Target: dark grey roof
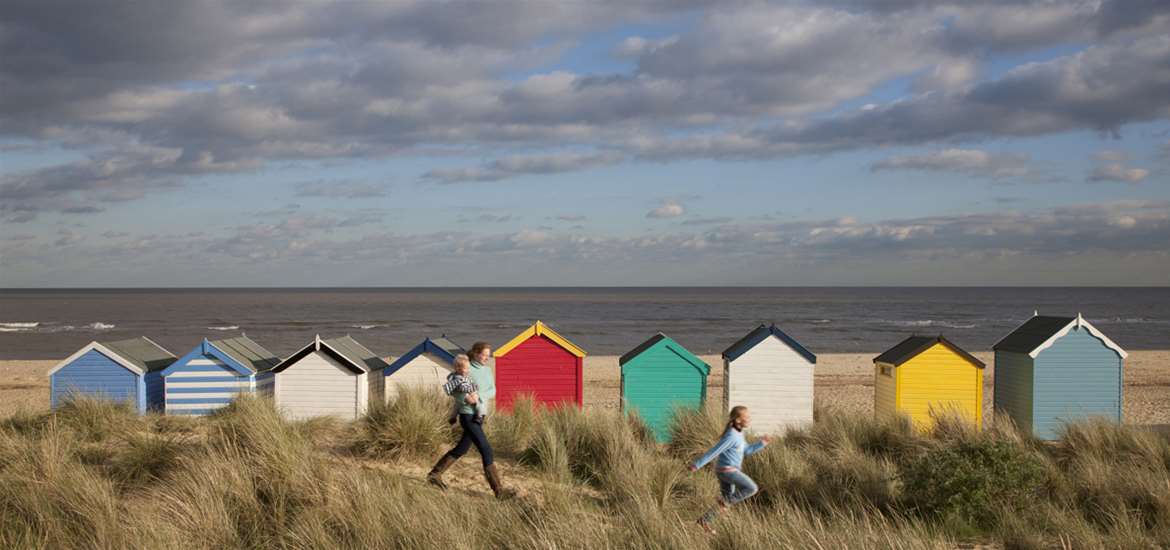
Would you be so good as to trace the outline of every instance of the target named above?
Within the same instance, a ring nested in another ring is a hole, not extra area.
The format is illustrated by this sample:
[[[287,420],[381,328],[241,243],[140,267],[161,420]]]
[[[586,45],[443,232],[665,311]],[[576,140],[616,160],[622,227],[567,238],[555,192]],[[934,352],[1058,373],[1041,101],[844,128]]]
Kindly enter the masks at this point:
[[[274,367],[281,362],[276,356],[251,339],[244,336],[208,342],[243,365],[249,367],[255,372],[264,372]]]
[[[663,333],[659,332],[641,344],[620,357],[619,360],[619,365],[623,365],[627,362],[656,344],[667,337]]]
[[[178,359],[174,355],[146,337],[139,337],[131,339],[107,342],[100,342],[101,345],[140,368],[145,372],[150,372],[164,369]]]
[[[321,341],[357,366],[368,372],[384,369],[388,364],[374,353],[359,343],[348,335],[336,338]]]
[[[942,336],[913,336],[909,337],[880,355],[874,358],[873,363],[887,363],[895,366],[899,366],[937,343],[943,344],[980,368],[986,367],[984,363]]]
[[[444,336],[437,338],[431,340],[434,344],[448,352],[453,356],[457,356],[466,353],[466,350],[459,345],[446,338],[444,334]]]
[[[993,346],[993,350],[1023,353],[1030,353],[1058,332],[1076,320],[1072,317],[1043,316],[1037,315],[1028,320]]]

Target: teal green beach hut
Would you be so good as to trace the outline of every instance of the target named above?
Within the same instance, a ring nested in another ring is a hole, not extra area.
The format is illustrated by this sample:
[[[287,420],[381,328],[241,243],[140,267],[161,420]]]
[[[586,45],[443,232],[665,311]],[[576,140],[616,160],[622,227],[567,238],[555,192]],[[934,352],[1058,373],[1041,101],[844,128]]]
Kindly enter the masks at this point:
[[[706,396],[706,383],[711,367],[666,335],[658,333],[620,358],[621,378],[621,394],[623,411],[637,413],[653,431],[658,441],[667,441],[670,422],[674,409],[687,407],[698,408],[704,404]]]
[[[997,414],[1007,414],[1025,433],[1030,432],[1042,439],[1056,439],[1063,424],[1098,417],[1120,422],[1122,417],[1123,366],[1126,352],[1079,314],[1075,317],[1034,316],[992,347],[995,353],[994,406]]]

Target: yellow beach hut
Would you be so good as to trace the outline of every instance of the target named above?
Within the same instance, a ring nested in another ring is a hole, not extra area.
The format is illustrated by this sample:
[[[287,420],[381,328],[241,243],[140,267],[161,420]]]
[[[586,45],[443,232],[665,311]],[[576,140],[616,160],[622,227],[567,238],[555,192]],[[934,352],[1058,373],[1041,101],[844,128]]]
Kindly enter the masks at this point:
[[[923,336],[911,336],[874,359],[875,391],[875,416],[879,417],[906,414],[918,427],[929,428],[934,424],[934,414],[958,414],[969,419],[977,426],[982,426],[983,374],[985,364],[939,334],[933,337]]]

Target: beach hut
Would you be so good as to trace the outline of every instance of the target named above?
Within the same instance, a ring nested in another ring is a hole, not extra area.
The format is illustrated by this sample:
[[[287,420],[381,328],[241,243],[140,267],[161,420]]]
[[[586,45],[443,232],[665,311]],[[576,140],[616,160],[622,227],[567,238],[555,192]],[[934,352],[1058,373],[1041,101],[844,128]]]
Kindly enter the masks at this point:
[[[658,333],[620,358],[622,407],[627,413],[633,411],[651,428],[659,441],[667,441],[669,434],[669,425],[675,408],[697,408],[704,404],[706,397],[706,383],[711,367],[666,335]]]
[[[161,410],[163,406],[163,386],[162,371],[176,360],[175,356],[145,336],[132,339],[107,342],[92,342],[58,364],[49,371],[51,402],[51,407],[56,408],[72,395],[128,402],[140,413]]]
[[[382,401],[384,378],[382,371],[388,364],[349,336],[323,340],[318,335],[312,342],[283,361],[271,370],[275,376],[273,390],[276,405],[288,418],[299,419],[321,416],[335,416],[348,419],[353,419],[365,414],[370,403]]]
[[[427,338],[409,351],[391,363],[384,371],[386,400],[390,401],[397,396],[399,389],[413,386],[422,387],[438,391],[444,382],[447,375],[453,368],[455,357],[466,353],[462,347],[448,339],[444,336],[436,339]]]
[[[801,427],[813,422],[815,355],[774,325],[768,326],[762,324],[722,352],[724,372],[724,409],[737,405],[747,406],[752,414],[752,430],[762,433],[781,433],[790,427]]]
[[[1063,423],[1097,416],[1120,423],[1122,416],[1123,366],[1127,353],[1079,314],[1075,317],[1034,316],[995,344],[994,409],[1012,418],[1021,429],[1043,439],[1055,439]]]
[[[583,359],[586,353],[539,320],[495,351],[496,401],[495,406],[508,411],[515,399],[526,394],[532,395],[537,403],[548,405],[571,403],[581,406],[583,402]]]
[[[940,336],[911,336],[875,358],[875,416],[890,416],[900,413],[909,416],[916,426],[927,428],[933,426],[934,414],[958,414],[970,420],[977,426],[982,427],[982,404],[983,372],[985,364],[944,337]]]
[[[238,395],[256,393],[267,396],[272,394],[272,375],[269,371],[280,362],[276,356],[246,336],[210,341],[205,338],[198,346],[163,370],[165,405],[165,412],[169,415],[205,415],[228,404]]]

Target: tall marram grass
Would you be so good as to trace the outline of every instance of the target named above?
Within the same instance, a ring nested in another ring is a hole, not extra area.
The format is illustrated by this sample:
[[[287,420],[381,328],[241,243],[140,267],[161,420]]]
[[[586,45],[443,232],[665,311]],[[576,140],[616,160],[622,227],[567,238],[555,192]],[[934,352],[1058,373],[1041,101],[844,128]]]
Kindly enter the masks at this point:
[[[1136,428],[1094,422],[1069,426],[1058,442],[1039,442],[1002,423],[980,432],[958,419],[940,417],[931,431],[915,430],[905,419],[873,420],[818,410],[818,423],[776,438],[771,446],[747,459],[744,470],[759,483],[762,494],[722,515],[712,537],[693,526],[693,519],[713,503],[719,489],[709,469],[692,475],[684,466],[716,440],[726,420],[715,413],[685,409],[676,414],[669,443],[659,446],[641,421],[614,411],[582,411],[573,407],[543,408],[528,400],[488,419],[487,429],[509,483],[521,489],[521,498],[500,502],[489,497],[476,468],[456,467],[449,474],[457,487],[444,493],[424,483],[423,472],[456,434],[445,422],[446,402],[428,392],[408,391],[356,421],[287,422],[266,399],[246,399],[201,420],[136,415],[120,406],[81,399],[51,413],[23,413],[0,421],[0,548],[543,548],[850,548],[931,549],[976,544],[1014,548],[1153,548],[1170,546],[1170,446],[1165,437]]]

